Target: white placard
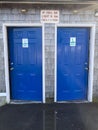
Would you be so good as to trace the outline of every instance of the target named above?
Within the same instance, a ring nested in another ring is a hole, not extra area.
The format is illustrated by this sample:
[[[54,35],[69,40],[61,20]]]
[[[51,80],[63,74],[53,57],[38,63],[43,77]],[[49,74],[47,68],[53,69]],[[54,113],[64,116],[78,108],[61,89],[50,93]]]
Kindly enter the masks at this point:
[[[70,37],[70,46],[76,46],[76,37]]]
[[[28,48],[28,39],[27,38],[23,38],[22,41],[22,47],[24,48]]]
[[[59,11],[57,10],[41,10],[41,23],[58,23],[59,21]]]

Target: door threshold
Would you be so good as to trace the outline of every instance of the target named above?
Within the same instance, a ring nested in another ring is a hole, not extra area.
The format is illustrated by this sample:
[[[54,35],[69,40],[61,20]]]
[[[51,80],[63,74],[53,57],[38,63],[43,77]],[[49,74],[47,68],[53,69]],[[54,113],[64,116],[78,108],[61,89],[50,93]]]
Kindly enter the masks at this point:
[[[12,100],[11,99],[10,104],[30,104],[37,103],[35,104],[39,103],[43,103],[40,101],[31,101],[25,100],[27,101],[17,100]]]
[[[72,104],[77,103],[75,104],[82,103],[91,103],[89,101],[85,100],[83,101],[58,101],[55,103],[74,103]]]

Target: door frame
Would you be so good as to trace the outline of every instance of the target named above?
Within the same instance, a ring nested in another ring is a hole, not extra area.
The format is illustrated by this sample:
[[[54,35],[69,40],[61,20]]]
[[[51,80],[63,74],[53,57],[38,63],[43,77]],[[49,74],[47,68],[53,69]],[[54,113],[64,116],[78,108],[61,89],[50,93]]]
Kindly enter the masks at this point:
[[[88,80],[88,90],[87,95],[88,93],[87,97],[87,101],[90,102],[92,102],[93,98],[93,78],[94,74],[93,76],[94,72],[94,55],[95,41],[95,24],[77,24],[79,23],[75,24],[76,23],[72,24],[56,24],[55,27],[55,83],[54,87],[55,85],[54,92],[54,102],[57,102],[57,28],[60,27],[89,27],[90,29],[90,41],[89,45],[90,43],[89,48],[90,51],[89,52],[89,65]]]
[[[42,79],[43,77],[42,81],[43,79],[42,83],[43,81],[42,92],[42,102],[45,103],[45,52],[44,37],[44,24],[38,24],[24,23],[15,24],[17,23],[14,24],[10,23],[4,23],[3,26],[3,33],[4,47],[4,55],[5,69],[5,78],[6,92],[6,102],[9,103],[10,103],[11,98],[10,95],[10,79],[9,72],[10,74],[9,70],[9,66],[8,55],[9,50],[8,49],[7,31],[7,28],[10,27],[41,27],[42,29]]]

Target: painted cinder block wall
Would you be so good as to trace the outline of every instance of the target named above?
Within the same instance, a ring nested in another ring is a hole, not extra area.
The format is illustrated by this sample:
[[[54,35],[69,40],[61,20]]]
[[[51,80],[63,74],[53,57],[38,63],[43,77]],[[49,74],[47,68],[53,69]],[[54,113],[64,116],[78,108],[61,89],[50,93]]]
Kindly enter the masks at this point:
[[[5,82],[5,78],[4,61],[4,51],[3,32],[3,24],[6,23],[40,23],[40,13],[41,9],[56,9],[60,11],[60,20],[59,22],[64,24],[69,23],[76,23],[74,24],[81,23],[95,23],[96,25],[96,31],[95,48],[94,67],[94,78],[93,93],[93,97],[98,97],[98,17],[95,17],[94,15],[95,11],[93,10],[82,10],[77,13],[73,13],[74,6],[71,5],[71,9],[70,6],[53,5],[49,6],[51,5],[21,5],[16,4],[10,5],[11,4],[7,4],[5,5],[0,5],[0,92],[6,92]],[[54,93],[54,83],[55,71],[54,73],[55,67],[55,24],[45,24],[45,39],[44,37],[45,43],[45,83],[46,83],[45,87],[46,91],[46,97],[53,97]],[[26,13],[22,14],[21,11],[22,8],[27,8],[28,10]],[[0,96],[0,101],[1,99],[4,103],[4,96],[2,99]],[[78,5],[77,8],[80,8]]]

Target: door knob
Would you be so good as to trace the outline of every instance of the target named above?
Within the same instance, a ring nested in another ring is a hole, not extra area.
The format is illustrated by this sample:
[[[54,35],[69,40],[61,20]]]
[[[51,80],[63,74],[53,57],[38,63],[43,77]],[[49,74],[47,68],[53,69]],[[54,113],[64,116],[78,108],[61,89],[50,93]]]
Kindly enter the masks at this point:
[[[11,66],[10,70],[14,70],[13,66],[12,68]]]

